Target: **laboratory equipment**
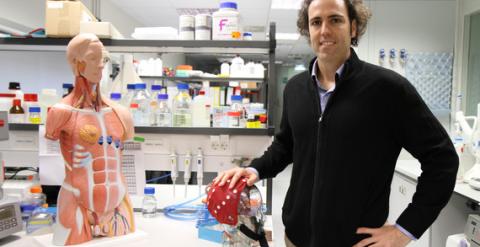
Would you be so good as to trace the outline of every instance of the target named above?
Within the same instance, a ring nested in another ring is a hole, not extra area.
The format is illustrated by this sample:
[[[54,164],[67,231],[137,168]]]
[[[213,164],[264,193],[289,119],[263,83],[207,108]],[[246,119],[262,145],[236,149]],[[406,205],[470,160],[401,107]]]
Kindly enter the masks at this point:
[[[195,39],[194,35],[195,31],[195,17],[191,15],[180,15],[179,20],[179,39],[182,40],[193,40]]]
[[[28,123],[36,124],[40,124],[41,122],[41,115],[40,113],[41,109],[38,105],[37,107],[29,107],[29,110]]]
[[[57,94],[57,90],[55,89],[42,89],[42,90],[39,96],[39,102],[41,109],[41,118],[43,122],[45,122],[47,114],[48,108],[52,106],[60,101],[60,97]]]
[[[22,230],[22,221],[19,202],[13,199],[8,198],[0,199],[0,239],[8,236]]]
[[[156,216],[157,204],[157,202],[155,196],[155,188],[153,187],[145,187],[144,190],[144,196],[142,204],[142,213],[143,217],[151,218]]]
[[[110,95],[110,99],[115,102],[120,104],[121,100],[121,93],[111,93]]]
[[[480,103],[477,106],[477,116],[465,116],[463,111],[456,112],[455,119],[458,124],[456,124],[457,129],[455,130],[457,134],[463,136],[463,140],[467,149],[475,156],[475,163],[471,169],[465,172],[464,176],[464,181],[468,183],[471,187],[475,189],[480,190],[480,128],[478,124],[480,117]],[[469,124],[468,121],[472,121],[472,125]]]
[[[19,99],[14,99],[13,102],[13,104],[9,111],[9,122],[12,123],[24,123],[25,117],[25,112],[21,105],[21,100]]]
[[[0,96],[0,111],[9,111],[12,105],[13,99],[15,98],[15,94],[11,94],[1,93]]]
[[[55,222],[56,208],[50,208],[45,204],[44,206],[34,209],[31,215],[28,219],[26,225],[26,233],[31,236],[34,235],[41,235],[53,232],[53,225]]]
[[[243,40],[251,40],[253,39],[253,35],[252,32],[244,32],[243,35]]]
[[[24,96],[22,104],[22,108],[24,109],[25,113],[25,122],[29,123],[30,115],[30,108],[33,107],[39,107],[37,94],[24,94]],[[40,111],[37,112],[40,114]],[[41,119],[41,116],[38,117]]]
[[[397,55],[396,54],[396,50],[397,49],[394,48],[390,49],[389,54],[389,61],[391,66],[393,67],[395,64],[395,60]]]
[[[467,223],[465,229],[465,234],[468,241],[472,247],[480,247],[480,216],[478,215],[471,214],[468,216]]]
[[[136,93],[132,100],[132,103],[138,104],[137,113],[138,118],[135,118],[135,124],[139,126],[148,126],[150,121],[150,116],[151,112],[150,110],[151,96],[147,90],[146,89],[146,84],[144,83],[138,83],[140,84],[136,84]]]
[[[221,64],[220,71],[221,76],[225,76],[226,77],[230,76],[230,66],[228,62],[224,62]]]
[[[23,100],[24,96],[24,94],[21,89],[20,82],[10,82],[9,85],[9,93],[17,95],[14,97],[17,99]]]
[[[187,151],[187,152],[184,159],[184,175],[185,193],[185,198],[187,197],[188,187],[189,181],[191,177],[192,168],[191,165],[191,161],[192,157],[190,151]]]
[[[195,16],[195,40],[209,40],[211,39],[211,35],[212,23],[211,16],[207,14],[198,14],[196,15]]]
[[[385,55],[385,49],[383,48],[382,47],[379,51],[379,65],[382,66],[384,65],[386,53]]]
[[[204,164],[202,163],[204,162],[203,158],[203,154],[201,148],[199,148],[197,152],[196,158],[197,174],[197,182],[199,189],[199,195],[201,195],[201,190],[203,183]]]
[[[175,190],[176,180],[178,177],[178,171],[177,160],[177,156],[174,150],[172,150],[169,159],[170,157],[171,172],[171,176],[173,187],[173,197],[175,197],[176,192]]]
[[[230,71],[230,77],[243,77],[244,75],[244,61],[238,54],[231,60]]]
[[[63,92],[62,98],[68,95],[72,91],[74,86],[73,85],[72,83],[64,83],[62,84]]]
[[[20,207],[20,201],[4,196],[3,189],[4,180],[5,176],[4,171],[4,165],[5,167],[1,152],[0,155],[0,239],[22,230],[22,221]],[[8,140],[9,137],[8,132],[8,124],[6,112],[0,112],[0,140]]]
[[[400,48],[399,60],[401,65],[404,66],[406,64],[408,56],[406,49],[402,48],[401,50]]]
[[[178,93],[175,97],[173,103],[173,127],[192,127],[192,119],[191,102],[192,100],[188,92],[188,88],[189,88],[188,84],[181,83],[177,85]]]
[[[193,99],[192,110],[192,123],[193,127],[210,127],[210,103],[208,97],[205,96],[205,91],[201,90],[197,96]]]
[[[258,241],[261,247],[268,246],[263,226],[265,219],[262,209],[263,200],[260,192],[256,186],[247,186],[245,177],[241,177],[233,188],[229,188],[230,183],[229,179],[223,186],[215,185],[209,185],[207,188],[208,197],[207,202],[208,209],[212,216],[216,218],[219,223],[223,224],[225,233],[224,235],[223,246],[252,246]]]
[[[237,3],[229,1],[227,2],[220,2],[220,7],[218,11],[217,11],[212,14],[212,40],[233,40],[232,33],[240,33],[240,15],[237,9]]]
[[[170,109],[168,105],[168,94],[158,94],[158,104],[153,115],[155,116],[153,125],[163,127],[171,127],[172,125],[172,114]]]

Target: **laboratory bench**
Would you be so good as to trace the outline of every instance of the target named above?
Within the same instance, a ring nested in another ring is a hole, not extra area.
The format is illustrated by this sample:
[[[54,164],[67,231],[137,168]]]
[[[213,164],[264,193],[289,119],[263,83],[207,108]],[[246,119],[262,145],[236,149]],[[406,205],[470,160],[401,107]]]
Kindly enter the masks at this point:
[[[94,247],[147,247],[154,246],[184,247],[186,246],[211,247],[221,246],[221,244],[201,239],[198,238],[198,229],[195,227],[196,221],[183,221],[171,219],[167,217],[162,213],[157,214],[155,218],[144,218],[139,212],[135,212],[135,221],[137,232],[124,236],[112,238],[98,238],[86,243],[74,246],[83,247],[83,246]],[[9,247],[30,247],[55,246],[51,244],[48,245],[43,243],[49,243],[51,238],[51,234],[33,237],[34,236],[28,236],[22,231],[0,240],[0,246]],[[267,224],[271,224],[271,217],[267,217]],[[273,242],[269,242],[269,246],[274,246]]]
[[[462,182],[458,182],[455,186],[454,191],[449,201],[433,224],[422,236],[419,240],[411,242],[407,247],[436,247],[445,246],[446,242],[448,236],[464,232],[466,222],[469,214],[479,214],[480,191],[471,188],[468,184]],[[417,180],[421,173],[420,163],[416,160],[398,160],[395,170],[391,185],[390,206],[390,211],[388,219],[388,223],[394,223],[398,217],[408,205],[411,201],[412,197],[416,190]]]

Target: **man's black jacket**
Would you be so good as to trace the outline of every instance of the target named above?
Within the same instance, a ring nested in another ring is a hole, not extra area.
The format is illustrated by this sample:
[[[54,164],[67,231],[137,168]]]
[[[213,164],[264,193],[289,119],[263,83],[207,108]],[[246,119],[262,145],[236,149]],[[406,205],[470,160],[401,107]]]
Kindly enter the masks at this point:
[[[384,225],[388,216],[390,187],[397,158],[403,147],[421,162],[422,173],[418,180],[417,189],[412,201],[396,222],[418,239],[434,221],[451,196],[458,167],[458,157],[447,133],[428,108],[414,88],[406,79],[394,72],[359,60],[352,49],[351,56],[346,62],[343,73],[336,81],[336,88],[322,114],[319,104],[319,96],[316,83],[311,79],[312,61],[309,70],[294,76],[288,83],[284,91],[283,113],[280,126],[272,144],[263,156],[253,161],[251,166],[257,169],[261,178],[272,178],[293,161],[292,176],[284,204],[282,216],[288,238],[297,246],[351,246],[367,236],[356,235],[357,227],[377,228]]]

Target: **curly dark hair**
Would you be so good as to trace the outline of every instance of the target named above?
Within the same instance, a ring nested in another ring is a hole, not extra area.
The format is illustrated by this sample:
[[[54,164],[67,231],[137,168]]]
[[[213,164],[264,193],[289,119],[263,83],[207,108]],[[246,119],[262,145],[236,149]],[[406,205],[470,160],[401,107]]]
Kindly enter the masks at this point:
[[[344,0],[345,4],[347,8],[348,16],[351,25],[354,19],[357,25],[357,32],[355,36],[351,40],[351,44],[354,46],[358,46],[359,40],[366,30],[368,21],[371,16],[371,11],[364,5],[363,0]],[[301,35],[306,37],[310,44],[309,24],[308,11],[310,4],[315,0],[304,0],[298,14],[297,25],[298,30]]]

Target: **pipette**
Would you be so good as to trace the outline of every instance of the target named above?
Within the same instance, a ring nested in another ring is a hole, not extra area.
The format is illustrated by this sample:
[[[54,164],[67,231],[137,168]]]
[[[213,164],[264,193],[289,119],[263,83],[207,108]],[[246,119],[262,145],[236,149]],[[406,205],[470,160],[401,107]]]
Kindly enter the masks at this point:
[[[170,155],[171,173],[171,177],[173,185],[173,197],[175,197],[175,190],[176,180],[178,176],[177,158],[177,156],[174,150],[172,148],[172,151]]]
[[[199,195],[203,194],[202,193],[203,177],[204,168],[203,161],[203,156],[201,148],[199,148],[196,156],[197,174],[197,182],[199,190]]]
[[[191,175],[191,161],[192,155],[191,157],[190,151],[187,151],[186,156],[185,154],[184,167],[184,174],[185,192],[185,197],[187,197],[187,193],[188,185]]]

